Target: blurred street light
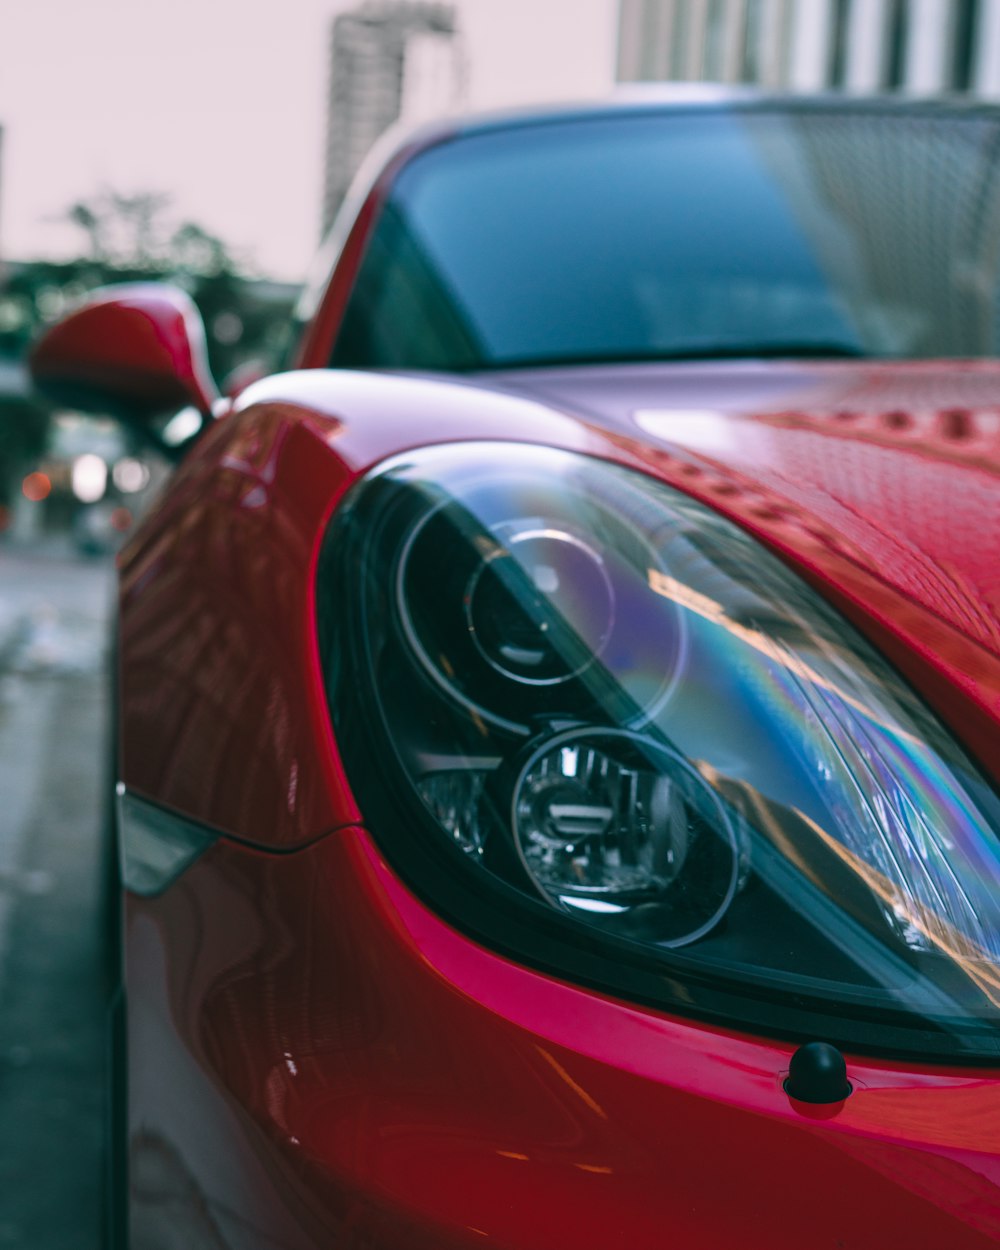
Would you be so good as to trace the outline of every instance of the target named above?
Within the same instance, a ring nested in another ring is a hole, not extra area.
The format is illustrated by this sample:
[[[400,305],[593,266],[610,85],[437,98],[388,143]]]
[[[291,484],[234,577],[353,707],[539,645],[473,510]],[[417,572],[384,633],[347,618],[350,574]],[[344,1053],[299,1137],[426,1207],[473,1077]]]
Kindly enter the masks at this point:
[[[51,480],[44,472],[34,471],[25,476],[22,483],[22,496],[30,502],[40,502],[46,499],[50,494],[52,489]]]
[[[107,464],[100,456],[93,453],[86,453],[74,459],[71,472],[71,488],[75,497],[83,503],[95,503],[103,497],[107,488],[108,470]]]
[[[150,476],[148,468],[139,460],[128,456],[117,461],[112,468],[112,479],[115,486],[121,493],[126,494],[136,493],[144,488],[148,483]]]

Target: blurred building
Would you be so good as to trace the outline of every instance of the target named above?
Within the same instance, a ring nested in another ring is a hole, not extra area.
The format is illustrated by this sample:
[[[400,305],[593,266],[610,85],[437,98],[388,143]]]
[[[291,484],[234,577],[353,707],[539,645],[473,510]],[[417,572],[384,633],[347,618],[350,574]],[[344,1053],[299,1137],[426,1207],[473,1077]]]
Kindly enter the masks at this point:
[[[453,108],[461,81],[462,61],[454,5],[413,0],[368,0],[359,7],[337,17],[332,24],[322,228],[326,233],[363,158],[382,133],[402,116],[418,120]]]
[[[620,0],[618,81],[704,81],[753,84],[779,90],[901,91],[919,93],[953,91],[1000,97],[1000,2],[996,0]]]

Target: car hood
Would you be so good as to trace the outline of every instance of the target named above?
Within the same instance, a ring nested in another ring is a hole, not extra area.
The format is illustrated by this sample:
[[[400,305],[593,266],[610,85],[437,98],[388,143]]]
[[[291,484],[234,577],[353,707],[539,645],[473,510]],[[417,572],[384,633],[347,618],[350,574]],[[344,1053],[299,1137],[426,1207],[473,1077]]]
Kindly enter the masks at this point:
[[[994,775],[1000,774],[1000,364],[973,362],[650,365],[528,371],[479,379],[492,387],[526,396],[605,428],[610,439],[663,476],[736,520],[794,562],[904,669]]]

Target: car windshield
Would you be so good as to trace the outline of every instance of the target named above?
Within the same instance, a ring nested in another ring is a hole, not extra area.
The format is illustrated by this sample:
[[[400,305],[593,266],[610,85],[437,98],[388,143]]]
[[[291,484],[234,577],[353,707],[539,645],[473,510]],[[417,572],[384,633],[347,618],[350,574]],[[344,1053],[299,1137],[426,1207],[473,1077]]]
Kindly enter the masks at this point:
[[[997,355],[1000,330],[1000,118],[989,111],[848,106],[832,109],[626,112],[472,131],[427,150],[403,169],[373,233],[332,355],[335,366],[467,370],[594,361],[800,356],[969,357]]]

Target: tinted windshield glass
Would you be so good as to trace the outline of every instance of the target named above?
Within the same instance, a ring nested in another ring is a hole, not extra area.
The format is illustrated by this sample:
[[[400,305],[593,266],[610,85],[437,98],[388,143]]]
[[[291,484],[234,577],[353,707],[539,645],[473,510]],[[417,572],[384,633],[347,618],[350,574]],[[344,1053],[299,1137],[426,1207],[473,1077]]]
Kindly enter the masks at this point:
[[[803,110],[789,114],[753,109],[737,113],[647,113],[563,120],[467,135],[423,153],[402,172],[372,238],[331,362],[344,366],[469,369],[549,362],[759,355],[981,356],[998,354],[998,258],[1000,254],[1000,121],[983,113]]]

